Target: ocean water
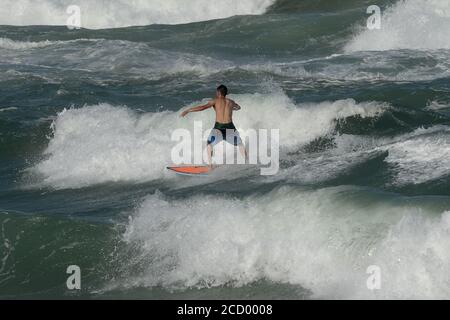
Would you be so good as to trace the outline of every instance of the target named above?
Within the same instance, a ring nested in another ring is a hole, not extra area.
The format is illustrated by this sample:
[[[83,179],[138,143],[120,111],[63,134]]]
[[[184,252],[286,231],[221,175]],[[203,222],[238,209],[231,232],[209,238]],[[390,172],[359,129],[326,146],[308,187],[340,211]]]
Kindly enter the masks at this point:
[[[372,31],[365,28],[369,1],[223,0],[223,8],[207,0],[190,1],[189,7],[177,0],[123,1],[52,1],[2,0],[0,18],[0,298],[185,299],[450,299],[450,3],[446,0],[377,1],[382,9],[382,29]],[[225,83],[242,109],[234,115],[238,128],[280,128],[280,171],[275,176],[262,176],[251,166],[203,178],[176,176],[166,170],[172,148],[171,133],[178,128],[192,129],[194,121],[203,121],[205,128],[213,124],[212,112],[197,113],[181,119],[179,111],[213,96],[216,85]],[[83,30],[70,30],[64,26],[66,5],[76,3],[82,8]],[[70,291],[66,286],[68,265],[80,266],[82,290]],[[382,286],[376,291],[367,288],[368,266],[379,266]]]

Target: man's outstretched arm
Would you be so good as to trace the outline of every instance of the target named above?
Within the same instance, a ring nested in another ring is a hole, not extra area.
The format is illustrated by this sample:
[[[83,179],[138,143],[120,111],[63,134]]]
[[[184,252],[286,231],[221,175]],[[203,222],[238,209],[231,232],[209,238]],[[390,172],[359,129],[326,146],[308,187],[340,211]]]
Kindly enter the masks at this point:
[[[210,108],[214,106],[215,103],[214,100],[212,100],[207,103],[207,104],[195,107],[190,108],[182,112],[181,115],[183,117],[187,115],[188,113],[192,112],[196,112],[203,111]]]

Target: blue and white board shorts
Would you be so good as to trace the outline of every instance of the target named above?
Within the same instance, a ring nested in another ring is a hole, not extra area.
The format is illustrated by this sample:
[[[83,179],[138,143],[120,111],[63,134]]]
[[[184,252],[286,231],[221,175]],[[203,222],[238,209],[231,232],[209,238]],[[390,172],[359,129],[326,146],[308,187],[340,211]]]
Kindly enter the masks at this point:
[[[227,142],[236,146],[243,144],[239,134],[232,122],[228,123],[222,123],[216,122],[214,128],[212,129],[207,141],[207,144],[213,146],[220,142],[225,140]]]

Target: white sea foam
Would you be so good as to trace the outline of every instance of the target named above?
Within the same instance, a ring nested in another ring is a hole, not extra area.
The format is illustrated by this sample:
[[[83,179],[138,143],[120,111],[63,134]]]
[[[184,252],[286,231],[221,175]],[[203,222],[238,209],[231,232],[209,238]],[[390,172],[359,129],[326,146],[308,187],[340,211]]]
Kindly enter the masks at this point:
[[[19,108],[15,107],[6,107],[4,108],[0,108],[0,112],[3,112],[16,110]]]
[[[358,52],[351,55],[334,55],[325,57],[286,63],[263,62],[257,61],[250,64],[246,63],[242,64],[224,59],[219,59],[204,55],[153,48],[147,43],[119,40],[93,39],[81,39],[62,41],[17,41],[6,38],[0,38],[0,49],[3,49],[0,60],[9,63],[38,65],[42,67],[52,67],[69,68],[73,70],[102,72],[126,74],[130,77],[137,77],[147,79],[158,79],[180,73],[192,73],[199,77],[205,77],[228,71],[243,71],[261,74],[268,73],[296,79],[306,79],[302,85],[307,85],[309,80],[323,79],[333,83],[333,81],[358,81],[362,80],[371,81],[406,81],[431,80],[450,76],[450,65],[447,51],[422,52],[418,51],[413,54],[411,52],[371,53]],[[40,49],[37,54],[34,49]],[[411,66],[405,69],[405,65]]]
[[[74,188],[111,181],[149,181],[167,177],[164,167],[171,162],[170,151],[174,144],[170,139],[171,131],[177,128],[192,130],[194,120],[203,122],[205,131],[212,124],[211,113],[191,114],[188,119],[180,119],[177,113],[170,112],[137,114],[125,107],[115,107],[104,104],[77,109],[71,109],[59,114],[54,123],[54,134],[46,151],[46,158],[33,167],[33,171],[43,175],[43,184],[59,188]],[[375,138],[346,135],[335,137],[336,147],[317,157],[297,158],[297,165],[281,172],[278,178],[306,182],[312,182],[330,178],[382,152],[387,152],[386,162],[390,164],[393,175],[393,184],[400,185],[424,183],[450,174],[450,144],[448,128],[444,126],[438,126],[427,129],[419,129],[411,133],[393,138]],[[374,116],[383,111],[387,106],[375,103],[356,104],[353,100],[346,100],[313,104],[294,105],[282,92],[270,94],[238,95],[233,96],[245,109],[235,114],[235,121],[239,128],[280,128],[281,147],[287,150],[301,146],[333,132],[336,119],[342,119],[353,115]]]
[[[191,114],[186,118],[180,118],[177,112],[165,112],[138,114],[125,107],[115,107],[105,104],[77,109],[69,109],[59,114],[53,125],[54,133],[45,152],[46,158],[33,167],[32,171],[41,175],[44,184],[58,188],[74,188],[111,181],[147,181],[166,177],[165,166],[171,163],[170,156],[171,150],[175,143],[170,140],[174,129],[183,128],[193,131],[193,121],[202,121],[204,130],[208,130],[214,122],[212,111]],[[282,91],[268,94],[247,94],[231,96],[243,107],[242,111],[234,113],[235,122],[238,129],[280,129],[280,146],[285,149],[295,148],[334,131],[336,120],[356,115],[363,117],[373,117],[383,111],[386,105],[372,102],[358,104],[352,99],[338,101],[295,105]]]
[[[390,184],[400,186],[424,183],[442,178],[450,175],[450,127],[443,125],[437,125],[426,129],[422,128],[417,129],[412,132],[394,137],[389,138],[359,137],[351,135],[343,135],[336,138],[337,146],[335,150],[332,154],[336,157],[336,164],[343,162],[347,162],[343,169],[336,165],[331,168],[330,172],[340,172],[349,168],[354,165],[366,160],[382,152],[387,152],[387,157],[383,160],[389,164],[392,176]]]
[[[121,40],[89,39],[80,39],[64,41],[48,41],[30,42],[16,41],[6,38],[0,38],[0,49],[6,49],[0,56],[0,61],[7,63],[13,61],[17,64],[37,65],[43,67],[56,65],[61,67],[81,71],[93,71],[114,72],[122,74],[127,74],[131,77],[140,77],[148,79],[159,79],[166,76],[181,73],[194,73],[198,76],[207,76],[217,72],[222,72],[233,68],[233,64],[225,60],[218,60],[202,55],[178,52],[174,52],[153,48],[144,43],[139,43]],[[40,54],[35,54],[31,49],[41,49]]]
[[[78,5],[81,10],[81,22],[83,28],[113,28],[129,26],[156,24],[175,24],[209,20],[228,17],[236,15],[255,14],[262,14],[275,0],[224,0],[218,3],[207,0],[192,0],[188,2],[180,0],[99,0],[95,1],[87,0],[44,0],[40,1],[28,0],[3,0],[0,9],[0,24],[11,25],[66,25],[69,15],[66,11],[69,5]]]
[[[118,286],[161,286],[172,288],[207,287],[225,285],[241,286],[262,279],[301,286],[312,291],[314,297],[323,298],[450,298],[450,285],[447,273],[450,266],[450,212],[440,214],[421,202],[420,207],[407,201],[401,202],[396,198],[371,196],[353,187],[342,187],[311,191],[303,191],[293,188],[284,187],[263,196],[251,196],[241,200],[217,196],[198,196],[179,201],[167,200],[159,194],[149,196],[134,213],[125,235],[125,240],[130,246],[140,248],[141,253],[125,263],[138,263],[142,272]],[[370,291],[367,287],[367,267],[374,265],[381,267],[381,290]]]
[[[384,52],[354,52],[348,55],[335,55],[312,59],[304,61],[297,61],[285,63],[274,63],[268,62],[243,65],[238,67],[247,71],[260,73],[266,72],[280,76],[289,78],[310,80],[314,81],[318,79],[322,80],[326,80],[331,83],[340,83],[348,85],[345,81],[423,81],[449,77],[450,71],[449,52],[445,50],[437,51],[392,51],[388,53]]]
[[[23,41],[16,41],[6,38],[0,38],[0,49],[20,50],[24,50],[45,47],[50,45],[54,42],[48,41],[31,42]]]
[[[344,135],[336,137],[335,141],[337,145],[335,149],[331,152],[331,159],[321,159],[321,162],[331,161],[335,157],[335,165],[347,161],[347,165],[340,169],[338,165],[332,167],[330,171],[338,173],[351,167],[351,166],[367,160],[381,152],[387,155],[384,161],[389,164],[389,169],[392,175],[392,179],[389,183],[393,185],[402,186],[407,185],[424,183],[446,177],[450,174],[450,127],[443,125],[438,125],[428,128],[419,128],[409,133],[393,137],[378,138],[362,136]]]
[[[399,186],[424,183],[442,178],[450,175],[450,127],[442,125],[438,125],[426,129],[422,128],[417,129],[410,133],[391,138],[383,138],[357,137],[349,135],[337,139],[341,149],[335,152],[339,155],[343,155],[338,160],[350,159],[352,165],[357,163],[379,152],[387,152],[387,157],[383,160],[390,165],[390,169],[393,176],[391,184]]]
[[[450,49],[450,7],[450,2],[447,0],[407,0],[403,1],[399,1],[391,7],[382,15],[381,30],[363,30],[348,43],[345,49],[347,52],[362,51],[380,51],[400,49],[417,49],[421,50]]]
[[[448,103],[434,100],[429,102],[425,109],[428,110],[437,111],[450,108],[450,104]]]
[[[268,182],[281,180],[305,184],[316,183],[329,180],[350,172],[354,167],[384,154],[383,160],[389,165],[389,170],[392,176],[387,185],[401,186],[424,183],[446,177],[450,174],[450,126],[438,125],[426,129],[420,128],[409,133],[391,137],[356,136],[348,134],[336,135],[332,137],[332,144],[328,149],[317,154],[307,153],[293,156],[294,165],[282,170],[278,175],[269,178]]]
[[[393,183],[401,185],[410,184],[418,184],[433,180],[450,175],[450,133],[448,129],[445,132],[429,134],[421,134],[405,141],[400,141],[389,146],[389,156],[384,160],[392,165],[395,176]]]

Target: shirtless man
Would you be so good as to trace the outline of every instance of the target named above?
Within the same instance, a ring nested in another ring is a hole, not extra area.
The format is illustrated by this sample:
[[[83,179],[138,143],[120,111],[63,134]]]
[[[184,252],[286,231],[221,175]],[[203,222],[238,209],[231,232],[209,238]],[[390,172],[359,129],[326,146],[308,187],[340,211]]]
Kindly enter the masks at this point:
[[[181,113],[182,118],[191,112],[196,112],[203,111],[212,107],[214,108],[216,115],[216,122],[214,127],[211,132],[207,141],[208,155],[209,166],[212,167],[212,160],[213,146],[224,140],[236,146],[238,146],[243,157],[247,158],[247,154],[238,132],[233,124],[232,117],[233,111],[237,111],[242,108],[237,103],[230,99],[226,98],[228,91],[227,87],[221,84],[216,91],[216,98],[208,102],[207,104],[187,109]]]

